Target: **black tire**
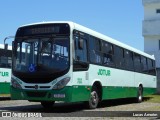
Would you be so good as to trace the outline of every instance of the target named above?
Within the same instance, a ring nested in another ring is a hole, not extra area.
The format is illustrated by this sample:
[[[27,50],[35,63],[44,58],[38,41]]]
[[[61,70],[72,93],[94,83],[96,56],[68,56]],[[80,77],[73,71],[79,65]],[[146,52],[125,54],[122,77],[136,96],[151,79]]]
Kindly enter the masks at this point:
[[[94,109],[97,108],[99,102],[99,98],[98,91],[96,86],[93,86],[92,89],[90,97],[88,104],[88,106],[90,109]]]
[[[143,90],[142,86],[139,86],[137,93],[136,103],[137,101],[137,103],[141,103],[143,100]]]
[[[49,109],[53,108],[53,106],[55,102],[56,101],[43,101],[42,100],[41,105],[44,107],[42,108]]]

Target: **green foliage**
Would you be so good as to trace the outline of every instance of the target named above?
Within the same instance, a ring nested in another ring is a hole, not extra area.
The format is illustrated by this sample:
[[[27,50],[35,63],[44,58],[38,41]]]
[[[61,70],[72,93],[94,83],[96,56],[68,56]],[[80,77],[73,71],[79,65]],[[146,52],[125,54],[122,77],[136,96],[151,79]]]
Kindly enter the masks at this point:
[[[144,98],[145,103],[146,102],[159,103],[160,103],[160,95],[153,94],[155,95],[149,95]]]

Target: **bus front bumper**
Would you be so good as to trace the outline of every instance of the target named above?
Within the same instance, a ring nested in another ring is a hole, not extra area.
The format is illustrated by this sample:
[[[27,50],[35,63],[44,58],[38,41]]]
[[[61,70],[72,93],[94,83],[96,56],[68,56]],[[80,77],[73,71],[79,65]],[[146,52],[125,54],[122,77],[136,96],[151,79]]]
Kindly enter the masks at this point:
[[[11,86],[11,99],[16,100],[22,100],[37,101],[57,101],[72,102],[72,87],[68,86],[67,86],[60,90],[31,90],[17,89]]]

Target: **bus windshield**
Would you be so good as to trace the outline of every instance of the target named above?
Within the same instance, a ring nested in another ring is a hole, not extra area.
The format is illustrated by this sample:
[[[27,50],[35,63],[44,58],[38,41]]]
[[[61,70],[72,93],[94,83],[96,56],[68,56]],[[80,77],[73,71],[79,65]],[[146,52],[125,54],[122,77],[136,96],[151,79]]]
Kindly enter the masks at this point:
[[[15,40],[14,47],[15,48],[13,62],[13,70],[17,72],[30,73],[36,73],[40,72],[47,73],[54,73],[61,72],[69,68],[69,37],[46,37],[36,38],[32,37],[32,38],[18,39],[18,38]]]

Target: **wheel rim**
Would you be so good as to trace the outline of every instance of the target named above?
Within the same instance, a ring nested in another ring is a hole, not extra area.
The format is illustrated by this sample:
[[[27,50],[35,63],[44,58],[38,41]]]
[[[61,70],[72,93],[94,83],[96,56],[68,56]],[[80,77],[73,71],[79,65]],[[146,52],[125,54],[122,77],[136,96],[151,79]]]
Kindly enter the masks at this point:
[[[139,97],[139,101],[142,101],[142,97],[140,93]]]
[[[98,102],[98,96],[96,92],[94,90],[91,94],[91,101],[92,105],[96,106]]]

